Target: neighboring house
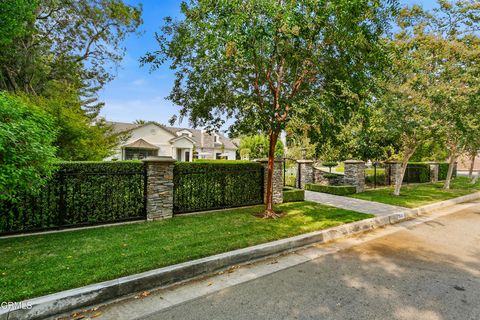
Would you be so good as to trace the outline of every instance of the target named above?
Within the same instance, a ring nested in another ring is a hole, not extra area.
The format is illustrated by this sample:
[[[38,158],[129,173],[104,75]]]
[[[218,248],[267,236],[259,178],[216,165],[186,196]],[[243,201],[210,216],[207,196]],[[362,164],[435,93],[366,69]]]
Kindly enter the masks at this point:
[[[232,142],[232,141],[220,133],[214,132],[209,133],[205,130],[201,130],[185,128],[178,128],[165,126],[155,122],[148,122],[140,124],[113,122],[108,122],[112,126],[115,133],[123,134],[126,136],[118,147],[115,154],[104,160],[124,160],[141,159],[151,156],[168,156],[180,161],[191,161],[196,158],[201,159],[222,159],[235,160],[237,147]]]

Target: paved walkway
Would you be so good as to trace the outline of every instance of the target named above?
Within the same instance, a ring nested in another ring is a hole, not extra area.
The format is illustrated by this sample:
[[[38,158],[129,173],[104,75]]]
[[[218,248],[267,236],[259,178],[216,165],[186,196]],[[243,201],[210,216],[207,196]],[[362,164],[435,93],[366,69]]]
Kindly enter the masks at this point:
[[[363,213],[367,213],[372,214],[378,216],[382,216],[406,210],[407,209],[403,207],[374,202],[358,199],[328,194],[324,193],[314,192],[305,190],[305,200],[311,201],[344,209],[351,210]]]

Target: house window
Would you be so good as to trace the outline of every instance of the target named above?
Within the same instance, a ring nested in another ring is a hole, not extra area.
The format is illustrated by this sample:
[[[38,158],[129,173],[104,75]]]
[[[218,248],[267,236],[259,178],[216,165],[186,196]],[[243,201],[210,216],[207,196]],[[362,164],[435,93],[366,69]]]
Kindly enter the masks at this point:
[[[216,153],[216,158],[217,160],[222,159],[222,155],[221,157],[222,153]]]
[[[125,160],[137,160],[146,158],[149,156],[156,156],[158,153],[158,151],[153,149],[149,149],[129,148],[125,148]]]
[[[214,141],[215,143],[219,143],[219,136],[218,135],[214,135]]]

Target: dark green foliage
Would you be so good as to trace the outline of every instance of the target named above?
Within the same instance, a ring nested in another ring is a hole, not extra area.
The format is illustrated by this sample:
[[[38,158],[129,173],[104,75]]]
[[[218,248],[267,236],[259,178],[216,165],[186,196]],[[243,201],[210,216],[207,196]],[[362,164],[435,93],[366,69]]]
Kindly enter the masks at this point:
[[[284,203],[288,202],[303,201],[305,200],[305,194],[304,190],[300,189],[291,188],[287,187],[284,187],[283,192],[283,201]]]
[[[103,161],[79,161],[65,162],[57,164],[57,173],[62,172],[68,174],[76,174],[80,175],[85,174],[99,173],[124,174],[142,174],[144,166],[142,161],[133,161],[117,161],[113,162]]]
[[[331,194],[343,196],[343,195],[347,195],[356,193],[356,187],[352,186],[328,186],[316,184],[306,184],[305,187],[306,190]]]
[[[0,217],[0,232],[10,232],[25,231],[83,224],[94,224],[134,219],[144,217],[144,174],[142,162],[128,161],[119,161],[115,162],[84,162],[60,163],[56,165],[56,172],[50,179],[46,180],[38,195],[32,196],[23,194],[16,196],[13,202],[0,202],[0,208],[3,213]]]
[[[439,163],[439,169],[438,180],[446,180],[449,166],[449,163]]]
[[[418,162],[409,162],[404,176],[403,182],[416,183],[423,183],[430,182],[430,165],[426,163]]]
[[[21,99],[0,91],[0,201],[14,198],[17,193],[34,194],[42,185],[42,178],[50,175],[53,169],[52,165],[55,160],[55,149],[53,145],[56,135],[56,131],[51,117],[38,108],[25,102]]]
[[[176,213],[197,211],[258,204],[263,203],[263,168],[260,163],[245,161],[205,161],[185,162],[177,162],[174,169],[174,212]]]
[[[323,174],[323,177],[327,179],[333,179],[338,177],[341,176],[333,173],[325,173],[327,174]]]
[[[332,167],[334,167],[338,165],[338,163],[334,161],[326,161],[322,163],[323,166],[331,168]]]

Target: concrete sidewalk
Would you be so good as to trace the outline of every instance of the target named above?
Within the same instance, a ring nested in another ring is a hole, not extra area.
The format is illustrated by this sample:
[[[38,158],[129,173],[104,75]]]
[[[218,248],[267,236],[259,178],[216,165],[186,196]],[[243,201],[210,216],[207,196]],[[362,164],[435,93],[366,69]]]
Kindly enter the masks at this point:
[[[322,204],[329,205],[335,207],[359,212],[363,213],[372,214],[376,216],[386,216],[395,213],[404,211],[409,209],[403,207],[368,201],[364,200],[341,196],[323,193],[309,191],[305,190],[305,200],[316,202]]]

